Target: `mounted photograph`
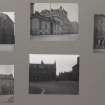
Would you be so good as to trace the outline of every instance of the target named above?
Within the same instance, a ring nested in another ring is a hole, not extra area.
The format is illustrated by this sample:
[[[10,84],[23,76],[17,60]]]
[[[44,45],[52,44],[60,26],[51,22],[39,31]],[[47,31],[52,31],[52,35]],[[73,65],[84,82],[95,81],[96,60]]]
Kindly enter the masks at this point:
[[[44,54],[29,54],[29,94],[39,94],[44,95],[48,94],[69,95],[79,95],[79,70],[80,56],[78,55],[62,55]]]
[[[14,102],[14,65],[0,65],[0,103],[10,103]]]
[[[79,8],[77,3],[54,3],[51,2],[47,3],[30,3],[30,33],[31,39],[42,41],[74,41],[78,39],[79,37],[79,21],[78,17],[79,13]]]
[[[0,10],[0,50],[12,50],[10,49],[14,48],[15,40],[15,13],[13,12],[1,12]]]
[[[105,14],[95,14],[94,17],[94,49],[97,51],[105,51]]]

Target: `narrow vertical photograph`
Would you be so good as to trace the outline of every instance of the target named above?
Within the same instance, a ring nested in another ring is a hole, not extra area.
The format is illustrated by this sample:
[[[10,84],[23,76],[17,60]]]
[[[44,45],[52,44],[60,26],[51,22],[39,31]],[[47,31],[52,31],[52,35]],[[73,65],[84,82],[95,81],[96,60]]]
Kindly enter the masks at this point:
[[[79,95],[79,70],[80,56],[78,55],[64,55],[42,54],[29,54],[29,94],[38,94],[45,95],[49,94],[54,95]]]
[[[0,10],[0,50],[4,50],[2,49],[7,50],[8,50],[13,48],[15,43],[15,12],[1,12]]]
[[[79,37],[79,21],[78,17],[79,13],[79,7],[77,3],[58,3],[60,2],[55,3],[50,2],[48,3],[30,3],[30,31],[31,39],[43,41],[74,41],[78,39]]]
[[[14,101],[14,65],[0,65],[0,104],[3,103],[13,103]]]
[[[97,50],[101,51],[105,51],[105,14],[95,14],[94,17],[94,49]]]

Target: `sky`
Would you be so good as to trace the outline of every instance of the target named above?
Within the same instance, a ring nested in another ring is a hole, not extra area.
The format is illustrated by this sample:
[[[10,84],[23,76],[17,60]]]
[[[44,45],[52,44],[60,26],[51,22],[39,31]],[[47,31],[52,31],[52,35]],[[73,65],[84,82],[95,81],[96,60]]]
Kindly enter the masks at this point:
[[[15,12],[0,12],[1,13],[3,13],[9,16],[11,20],[15,23]]]
[[[56,9],[58,9],[61,5],[68,13],[68,17],[70,21],[77,21],[78,23],[78,18],[79,12],[78,14],[79,10],[78,5],[77,3],[51,3],[51,8]],[[48,9],[49,11],[50,7],[50,4],[48,3],[35,3],[34,6],[34,10],[39,11],[39,12],[44,9]]]
[[[77,64],[77,57],[80,55],[56,55],[44,54],[40,55],[42,54],[29,54],[29,63],[32,64],[41,64],[41,60],[43,60],[44,63],[49,64],[53,64],[56,60],[56,72],[57,76],[60,72],[65,72],[72,71],[72,67],[76,64]]]
[[[13,74],[14,77],[14,65],[0,65],[0,74],[8,74],[6,75],[10,74]]]

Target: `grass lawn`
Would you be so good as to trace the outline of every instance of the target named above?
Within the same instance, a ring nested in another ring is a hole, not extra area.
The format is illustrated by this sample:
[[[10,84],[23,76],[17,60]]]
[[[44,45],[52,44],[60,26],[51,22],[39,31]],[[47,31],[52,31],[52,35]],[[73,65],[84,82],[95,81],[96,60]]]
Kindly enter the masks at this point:
[[[29,93],[32,94],[41,94],[43,88],[45,90],[44,94],[65,94],[70,95],[68,94],[75,95],[77,94],[78,96],[79,92],[79,82],[71,81],[50,81],[46,82],[32,82],[28,85],[30,85],[29,88]]]

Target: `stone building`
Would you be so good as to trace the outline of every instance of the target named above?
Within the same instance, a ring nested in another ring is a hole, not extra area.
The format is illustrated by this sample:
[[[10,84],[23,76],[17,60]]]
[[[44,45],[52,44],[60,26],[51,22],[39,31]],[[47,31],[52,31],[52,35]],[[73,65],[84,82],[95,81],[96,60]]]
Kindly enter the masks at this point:
[[[94,18],[94,48],[97,49],[105,49],[105,15],[101,14],[102,15],[95,15]]]
[[[46,9],[41,11],[42,12],[35,11],[35,14],[34,11],[34,4],[32,3],[31,2],[30,11],[31,9],[30,13],[31,17],[30,18],[30,31],[31,35],[55,35],[70,34],[76,34],[78,33],[78,29],[76,29],[77,24],[75,24],[69,21],[71,20],[68,19],[68,15],[65,9],[61,6],[57,9],[53,9],[49,10]],[[75,25],[75,30],[74,28]]]
[[[41,64],[30,64],[29,67],[29,81],[51,81],[56,79],[56,63],[52,64],[44,64],[43,60],[42,62],[41,60]]]
[[[14,94],[14,79],[12,74],[8,75],[1,74],[0,77],[0,95],[5,95]]]
[[[56,33],[55,32],[55,30],[53,30],[54,25],[57,23],[54,19],[52,19],[49,17],[45,17],[39,14],[39,12],[36,12],[31,18],[31,34],[34,35],[48,35]],[[56,24],[56,26],[57,26],[57,25]]]
[[[15,43],[14,32],[14,23],[10,18],[9,16],[3,13],[0,13],[0,44],[14,44]]]

